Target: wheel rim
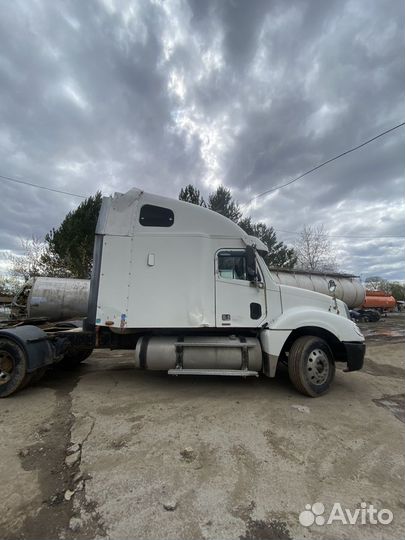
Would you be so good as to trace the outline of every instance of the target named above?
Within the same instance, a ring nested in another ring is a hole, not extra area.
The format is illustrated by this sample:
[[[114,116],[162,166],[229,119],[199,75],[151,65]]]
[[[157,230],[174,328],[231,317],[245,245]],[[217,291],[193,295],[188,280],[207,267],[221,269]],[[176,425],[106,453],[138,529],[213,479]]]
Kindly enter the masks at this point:
[[[12,356],[6,351],[0,351],[0,385],[7,384],[12,377],[14,366],[14,361]]]
[[[327,380],[329,375],[330,369],[329,359],[327,355],[323,350],[318,348],[311,351],[308,357],[307,362],[307,372],[310,382],[315,385],[320,385],[324,384]]]

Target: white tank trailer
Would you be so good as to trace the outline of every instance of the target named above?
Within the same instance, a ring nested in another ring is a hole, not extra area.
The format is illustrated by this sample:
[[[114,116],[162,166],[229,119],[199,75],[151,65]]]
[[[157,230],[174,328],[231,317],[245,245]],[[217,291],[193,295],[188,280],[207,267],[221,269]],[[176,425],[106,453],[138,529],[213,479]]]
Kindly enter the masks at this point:
[[[287,285],[324,294],[329,294],[328,289],[328,282],[333,279],[336,284],[336,288],[335,292],[336,298],[345,302],[349,309],[353,309],[362,305],[364,301],[366,292],[365,288],[361,281],[359,276],[349,274],[335,273],[312,272],[301,270],[291,270],[275,268],[270,268],[274,281],[282,285]]]
[[[63,321],[71,319],[78,319],[87,317],[90,284],[90,280],[66,278],[36,277],[28,281],[17,294],[13,299],[11,313],[13,319],[45,319],[49,321]]]

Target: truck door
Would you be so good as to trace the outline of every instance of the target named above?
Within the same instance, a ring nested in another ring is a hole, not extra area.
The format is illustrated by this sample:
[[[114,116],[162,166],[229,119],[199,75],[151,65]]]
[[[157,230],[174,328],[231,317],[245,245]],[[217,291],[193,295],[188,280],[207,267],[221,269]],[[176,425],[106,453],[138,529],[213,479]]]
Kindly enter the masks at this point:
[[[247,269],[246,252],[242,249],[221,249],[216,254],[215,266],[216,294],[216,327],[257,327],[262,324],[266,316],[266,306],[265,287],[250,282],[247,275]],[[258,270],[259,274],[258,278],[260,282],[264,282],[259,269]]]

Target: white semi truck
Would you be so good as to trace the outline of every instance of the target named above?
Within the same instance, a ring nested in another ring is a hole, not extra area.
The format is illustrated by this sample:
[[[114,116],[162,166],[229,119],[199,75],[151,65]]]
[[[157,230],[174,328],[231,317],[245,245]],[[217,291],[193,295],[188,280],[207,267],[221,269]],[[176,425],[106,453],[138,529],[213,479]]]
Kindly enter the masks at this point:
[[[7,397],[40,376],[49,365],[59,362],[78,364],[96,348],[133,349],[134,366],[140,369],[165,370],[170,375],[187,375],[264,376],[274,377],[281,362],[287,366],[292,384],[303,394],[314,397],[324,394],[333,382],[336,361],[344,363],[346,372],[361,369],[365,352],[364,337],[355,323],[351,321],[346,304],[333,296],[334,282],[330,283],[331,296],[280,284],[275,279],[262,258],[268,249],[259,239],[249,236],[232,221],[210,210],[184,202],[146,193],[134,188],[126,193],[104,198],[97,225],[88,312],[83,329],[58,326],[45,329],[30,324],[0,330],[0,396]]]

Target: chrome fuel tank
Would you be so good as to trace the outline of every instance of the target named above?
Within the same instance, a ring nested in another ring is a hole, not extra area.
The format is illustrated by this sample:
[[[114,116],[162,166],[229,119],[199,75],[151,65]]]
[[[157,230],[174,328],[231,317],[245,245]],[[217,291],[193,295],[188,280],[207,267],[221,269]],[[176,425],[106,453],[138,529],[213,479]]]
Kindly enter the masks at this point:
[[[247,365],[249,370],[260,371],[262,364],[262,352],[259,339],[250,337],[245,338],[243,342],[236,336],[189,336],[180,341],[178,337],[170,336],[144,336],[138,340],[135,352],[135,367],[153,370],[169,370],[175,368],[177,359],[177,344],[182,348],[182,366],[186,369],[222,369],[237,370],[241,369],[243,360],[242,353],[243,345],[247,350]]]

